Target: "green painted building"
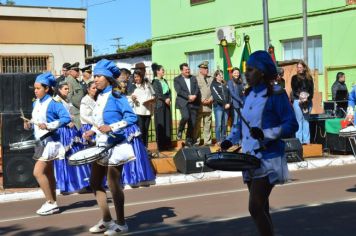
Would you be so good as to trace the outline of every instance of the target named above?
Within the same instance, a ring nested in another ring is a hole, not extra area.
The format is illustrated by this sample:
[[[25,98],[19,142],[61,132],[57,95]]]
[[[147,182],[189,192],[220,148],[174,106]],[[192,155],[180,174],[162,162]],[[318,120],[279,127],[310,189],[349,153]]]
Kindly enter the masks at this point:
[[[243,39],[244,35],[250,35],[250,45],[252,51],[264,49],[263,32],[263,23],[262,0],[253,0],[249,1],[239,0],[151,0],[152,34],[153,43],[152,50],[152,60],[163,65],[169,70],[178,70],[179,63],[188,62],[192,69],[196,69],[197,64],[203,60],[209,60],[212,70],[223,67],[222,47],[218,45],[217,32],[219,28],[224,27],[223,32],[232,39],[228,49],[233,66],[239,66],[244,43]],[[319,69],[318,83],[324,99],[326,83],[329,91],[338,71],[343,71],[346,75],[347,84],[349,88],[356,82],[356,5],[356,1],[350,0],[308,0],[308,63],[311,69]],[[275,48],[276,61],[283,61],[303,58],[303,48],[302,39],[303,35],[302,0],[269,0],[269,18],[270,42]]]

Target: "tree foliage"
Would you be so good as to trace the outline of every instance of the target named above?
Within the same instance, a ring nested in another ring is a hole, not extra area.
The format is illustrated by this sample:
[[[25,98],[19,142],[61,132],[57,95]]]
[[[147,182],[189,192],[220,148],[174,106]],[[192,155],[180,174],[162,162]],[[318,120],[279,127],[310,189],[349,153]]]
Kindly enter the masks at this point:
[[[6,5],[8,5],[12,6],[16,4],[14,0],[6,0]]]
[[[123,48],[119,48],[117,49],[117,53],[121,53],[126,52],[137,50],[139,49],[150,48],[152,47],[152,41],[153,40],[149,39],[143,42],[138,42],[131,45],[127,47]]]

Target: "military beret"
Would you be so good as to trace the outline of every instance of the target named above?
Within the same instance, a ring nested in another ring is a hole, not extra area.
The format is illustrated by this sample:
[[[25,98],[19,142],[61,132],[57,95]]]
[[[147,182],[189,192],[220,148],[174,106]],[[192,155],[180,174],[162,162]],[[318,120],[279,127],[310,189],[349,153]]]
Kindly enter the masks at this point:
[[[206,68],[207,70],[209,63],[208,61],[204,61],[202,62],[197,66],[200,68]]]

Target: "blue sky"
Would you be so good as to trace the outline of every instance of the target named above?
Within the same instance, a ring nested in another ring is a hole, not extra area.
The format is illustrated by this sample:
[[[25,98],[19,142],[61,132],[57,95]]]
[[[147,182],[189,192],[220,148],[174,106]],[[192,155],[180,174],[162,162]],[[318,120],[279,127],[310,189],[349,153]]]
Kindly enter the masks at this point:
[[[124,44],[128,46],[136,42],[140,42],[145,40],[151,38],[150,0],[15,0],[16,5],[39,6],[65,7],[76,8],[84,7],[88,4],[88,22],[87,43],[92,44],[97,54],[103,54],[114,53],[116,49],[112,45],[117,44],[117,41],[112,40],[113,38],[122,37],[120,44]],[[5,0],[1,0],[1,2],[5,2]]]

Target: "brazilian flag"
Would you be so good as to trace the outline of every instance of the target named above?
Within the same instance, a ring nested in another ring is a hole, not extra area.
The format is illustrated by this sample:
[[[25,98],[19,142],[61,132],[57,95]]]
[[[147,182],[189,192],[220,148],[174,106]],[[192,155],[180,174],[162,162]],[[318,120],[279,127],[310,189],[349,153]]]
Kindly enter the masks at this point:
[[[241,73],[245,73],[246,71],[246,64],[250,54],[251,54],[250,44],[249,43],[250,38],[247,34],[245,37],[244,35],[244,40],[245,44],[243,50],[241,58],[240,67]]]

